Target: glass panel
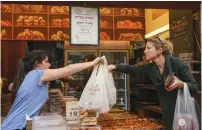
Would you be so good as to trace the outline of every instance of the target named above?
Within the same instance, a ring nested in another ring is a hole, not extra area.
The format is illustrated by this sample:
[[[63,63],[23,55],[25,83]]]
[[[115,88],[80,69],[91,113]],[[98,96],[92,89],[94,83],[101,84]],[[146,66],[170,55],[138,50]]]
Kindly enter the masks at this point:
[[[127,96],[127,79],[126,74],[119,72],[113,72],[113,74],[116,90],[117,88],[117,105],[116,103],[115,107],[120,107],[126,110],[127,110],[128,105]],[[105,55],[106,58],[108,62],[108,64],[120,64],[125,65],[127,62],[127,53],[125,52],[101,52],[101,56]]]
[[[91,72],[91,68],[88,69],[80,72],[79,72],[69,77],[71,80],[69,84],[68,92],[68,96],[74,96],[79,99],[85,86],[86,82],[87,79],[87,82],[89,77],[90,79]],[[91,55],[95,55],[96,57],[95,52],[68,52],[68,66],[69,64],[80,63],[85,62],[85,56]]]

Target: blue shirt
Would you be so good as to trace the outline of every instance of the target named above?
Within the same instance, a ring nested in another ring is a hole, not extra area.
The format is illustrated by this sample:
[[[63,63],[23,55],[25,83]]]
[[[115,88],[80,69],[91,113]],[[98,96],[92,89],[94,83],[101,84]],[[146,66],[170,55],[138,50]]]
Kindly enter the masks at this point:
[[[12,106],[8,114],[3,122],[2,127],[1,125],[2,130],[6,130],[23,129],[26,125],[26,114],[32,118],[35,116],[39,115],[40,110],[43,105],[48,99],[48,88],[46,87],[46,83],[42,84],[40,84],[40,80],[42,75],[43,75],[44,70],[32,70],[34,71],[30,71],[25,77],[24,80],[21,85],[16,95],[16,97]]]

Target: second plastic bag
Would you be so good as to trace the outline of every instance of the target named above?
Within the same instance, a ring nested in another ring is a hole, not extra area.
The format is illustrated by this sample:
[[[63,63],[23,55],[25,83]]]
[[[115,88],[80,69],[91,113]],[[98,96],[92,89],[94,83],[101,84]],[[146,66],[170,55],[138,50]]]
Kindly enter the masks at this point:
[[[173,127],[174,130],[199,130],[199,124],[198,119],[196,114],[194,98],[191,97],[188,87],[186,83],[184,83],[184,88],[182,89],[178,89],[178,94],[176,102],[175,112],[174,116]]]
[[[107,69],[107,62],[105,57],[101,57],[104,59],[104,64],[95,65],[92,73],[91,76],[88,81],[81,96],[79,103],[80,107],[86,109],[94,109],[98,110],[99,113],[103,113],[108,112],[111,107],[116,104],[116,88],[115,88],[113,79],[112,75]]]

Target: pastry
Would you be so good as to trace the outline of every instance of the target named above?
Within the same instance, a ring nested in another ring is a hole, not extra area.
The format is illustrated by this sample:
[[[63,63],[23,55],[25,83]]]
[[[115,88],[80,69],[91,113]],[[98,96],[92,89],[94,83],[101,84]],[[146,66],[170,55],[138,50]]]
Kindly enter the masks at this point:
[[[133,15],[135,16],[139,16],[139,12],[140,13],[138,9],[137,8],[133,8]]]
[[[120,10],[120,15],[126,15],[127,13],[127,8],[124,8]]]
[[[7,39],[7,33],[5,29],[2,29],[1,32],[1,38],[3,39]]]
[[[103,15],[110,15],[111,14],[111,10],[108,8],[104,8],[100,9],[100,14]]]

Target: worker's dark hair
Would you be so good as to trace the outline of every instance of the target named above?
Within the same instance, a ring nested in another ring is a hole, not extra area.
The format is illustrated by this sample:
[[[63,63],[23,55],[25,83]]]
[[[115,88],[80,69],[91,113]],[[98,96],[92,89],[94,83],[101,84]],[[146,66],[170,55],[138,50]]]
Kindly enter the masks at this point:
[[[96,56],[92,54],[86,56],[83,58],[88,60],[88,62],[95,60],[93,59],[96,59]]]

